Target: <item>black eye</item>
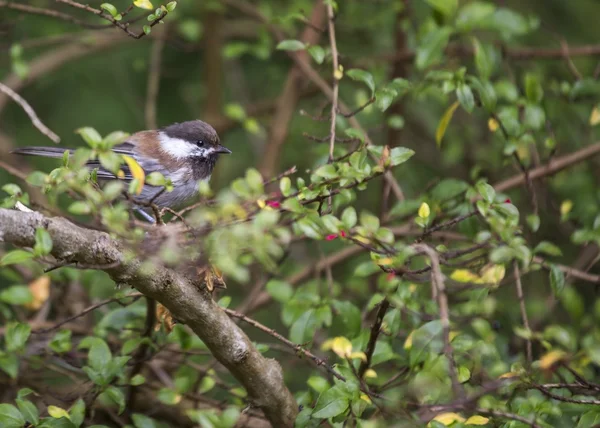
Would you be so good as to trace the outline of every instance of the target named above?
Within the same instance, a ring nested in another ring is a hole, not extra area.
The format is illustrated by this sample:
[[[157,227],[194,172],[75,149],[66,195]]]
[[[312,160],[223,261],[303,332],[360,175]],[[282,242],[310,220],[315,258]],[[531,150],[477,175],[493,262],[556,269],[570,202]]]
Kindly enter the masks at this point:
[[[203,147],[205,143],[203,141],[199,140],[196,143],[197,146],[199,147]]]

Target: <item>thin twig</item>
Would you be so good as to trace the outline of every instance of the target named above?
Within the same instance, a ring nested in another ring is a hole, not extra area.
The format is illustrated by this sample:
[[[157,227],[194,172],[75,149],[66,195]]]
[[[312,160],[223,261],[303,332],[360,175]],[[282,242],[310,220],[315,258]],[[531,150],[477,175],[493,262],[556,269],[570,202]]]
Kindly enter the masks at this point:
[[[52,131],[45,125],[44,125],[28,102],[24,99],[18,94],[9,87],[2,83],[0,83],[0,91],[4,93],[11,98],[18,104],[21,106],[21,107],[29,117],[33,125],[43,134],[53,141],[53,142],[58,144],[61,140],[59,136]]]
[[[133,298],[132,303],[136,301],[144,295],[141,293],[133,293],[128,295],[120,297],[111,298],[90,306],[77,314],[62,321],[48,328],[36,330],[32,331],[33,334],[42,334],[50,332],[55,330],[61,327],[61,326],[81,317],[101,307],[109,304],[114,302],[118,302],[124,299],[129,298]]]
[[[333,96],[331,110],[330,138],[329,143],[329,163],[333,162],[334,156],[335,138],[336,124],[338,109],[339,82],[338,75],[340,74],[339,65],[339,55],[337,49],[334,20],[335,20],[332,3],[330,1],[327,5],[328,25],[328,30],[332,54],[333,72]]]
[[[515,282],[522,320],[525,328],[530,332],[530,326],[527,314],[521,280],[521,276],[520,271],[518,266],[518,262],[515,261],[513,265],[514,265],[514,274]],[[531,364],[533,360],[532,351],[532,346],[531,339],[527,337],[526,342],[526,352],[528,365],[532,365]]]
[[[414,249],[424,254],[430,259],[432,270],[432,275],[431,277],[432,285],[437,291],[437,299],[440,311],[440,318],[443,330],[443,338],[444,346],[443,350],[449,364],[449,371],[452,384],[452,388],[455,396],[462,398],[464,395],[464,391],[458,379],[458,372],[453,354],[452,346],[450,342],[450,324],[448,302],[444,282],[443,275],[441,271],[439,259],[435,250],[428,246],[423,244],[418,244],[413,246]]]
[[[225,308],[224,310],[230,317],[234,317],[242,320],[256,328],[272,336],[283,343],[309,358],[318,366],[325,368],[327,371],[340,380],[345,381],[345,377],[338,373],[337,371],[327,364],[327,362],[311,353],[311,352],[303,348],[301,345],[293,343],[272,329],[264,325],[253,319],[233,310]]]
[[[386,297],[380,304],[376,316],[375,320],[372,325],[370,335],[365,354],[367,359],[362,361],[359,367],[358,374],[361,379],[370,366],[372,358],[376,345],[377,341],[385,315],[390,305],[389,301]]]

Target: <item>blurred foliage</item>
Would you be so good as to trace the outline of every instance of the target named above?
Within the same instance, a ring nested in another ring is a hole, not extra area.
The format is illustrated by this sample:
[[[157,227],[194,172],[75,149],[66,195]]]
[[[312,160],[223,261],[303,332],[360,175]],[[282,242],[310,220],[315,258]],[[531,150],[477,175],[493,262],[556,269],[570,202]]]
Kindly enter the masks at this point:
[[[32,189],[42,192],[44,201],[71,218],[106,230],[135,247],[149,228],[131,222],[129,207],[121,192],[135,194],[144,182],[171,190],[168,178],[138,173],[129,187],[116,182],[100,189],[84,161],[96,157],[107,170],[117,171],[125,161],[133,172],[136,165],[109,150],[126,135],[147,127],[144,116],[153,45],[165,36],[156,106],[159,125],[196,118],[212,121],[234,154],[220,160],[210,185],[201,184],[199,206],[185,213],[186,226],[196,232],[159,253],[162,263],[173,267],[204,252],[225,276],[229,289],[219,292],[221,306],[251,310],[251,316],[299,346],[294,351],[264,332],[248,331],[260,351],[282,363],[287,384],[301,408],[296,426],[416,426],[587,427],[599,424],[600,302],[596,294],[600,233],[598,161],[592,157],[550,177],[497,191],[495,184],[595,143],[600,116],[597,46],[568,60],[563,53],[595,40],[596,2],[431,0],[343,1],[334,5],[337,46],[343,68],[333,71],[326,19],[314,24],[321,40],[311,45],[298,38],[313,10],[312,1],[174,2],[131,27],[149,34],[137,40],[123,35],[97,51],[98,35],[123,33],[119,29],[88,30],[63,21],[2,8],[0,77],[11,81],[66,146],[81,147],[71,159],[22,161],[4,154],[12,148],[44,141],[17,104],[0,104],[2,160],[27,172],[27,184],[0,170],[3,208],[34,204]],[[105,273],[66,266],[46,273],[53,244],[48,232],[39,228],[34,249],[4,248],[0,259],[1,383],[0,426],[113,426],[116,418],[136,427],[178,426],[166,413],[146,416],[125,406],[131,386],[146,387],[161,405],[175,408],[191,426],[232,427],[242,418],[246,394],[220,366],[215,366],[206,346],[182,325],[143,336],[147,310],[139,298],[116,288]],[[308,63],[328,81],[339,80],[340,98],[358,113],[337,115],[334,161],[328,163],[331,104],[307,81],[290,124],[273,122],[292,62],[289,56],[305,53]],[[279,177],[262,177],[259,171],[277,126],[290,128],[278,161]],[[144,345],[155,359],[163,360],[171,382],[165,383],[150,371],[135,374],[130,367]],[[39,76],[34,72],[50,57],[83,43],[90,51]],[[84,318],[85,322],[36,334],[104,299],[111,300]],[[71,14],[92,25],[108,21],[47,0],[30,4]],[[382,178],[390,170],[407,199],[393,199]],[[101,6],[114,19],[131,5],[127,0]],[[330,369],[322,372],[299,349],[318,355]],[[118,22],[142,15],[145,2],[135,2],[137,7]],[[441,295],[448,297],[450,327],[446,330]],[[442,265],[443,285],[435,280],[436,260]],[[142,28],[164,12],[164,24]],[[434,249],[434,257],[415,246],[418,241]],[[334,259],[353,245],[362,250]],[[250,3],[253,15],[234,6]]]

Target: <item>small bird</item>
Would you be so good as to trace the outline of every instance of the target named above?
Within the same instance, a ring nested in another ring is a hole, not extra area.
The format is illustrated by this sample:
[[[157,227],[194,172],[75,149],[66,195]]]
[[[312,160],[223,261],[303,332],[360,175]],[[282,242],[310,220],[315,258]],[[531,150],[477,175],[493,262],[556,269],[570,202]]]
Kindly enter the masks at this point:
[[[140,131],[128,137],[126,141],[113,147],[114,153],[132,156],[147,175],[153,172],[158,172],[172,181],[173,188],[172,192],[164,192],[163,188],[145,184],[141,193],[134,200],[143,203],[153,202],[156,206],[173,208],[183,205],[198,193],[198,181],[208,181],[220,154],[230,154],[231,150],[221,145],[217,133],[213,127],[199,119],[170,125],[157,130]],[[76,150],[57,147],[26,147],[13,150],[13,154],[61,158],[67,149],[71,154]],[[97,178],[102,181],[119,179],[129,182],[134,178],[128,167],[122,166],[123,176],[117,177],[111,172],[104,169],[96,159],[86,163],[91,169],[98,169]],[[151,222],[156,221],[148,213],[146,208],[136,205],[136,210],[146,219]]]

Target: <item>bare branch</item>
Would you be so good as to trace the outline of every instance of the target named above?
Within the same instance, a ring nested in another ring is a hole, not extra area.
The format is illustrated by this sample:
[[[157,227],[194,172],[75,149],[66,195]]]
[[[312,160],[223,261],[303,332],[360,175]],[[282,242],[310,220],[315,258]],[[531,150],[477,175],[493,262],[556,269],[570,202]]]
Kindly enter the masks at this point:
[[[26,213],[0,208],[0,240],[19,246],[32,248],[35,244],[35,229],[46,228],[53,241],[52,255],[59,260],[69,259],[88,265],[104,265],[121,262],[105,270],[118,285],[124,283],[136,288],[147,297],[152,298],[163,304],[175,318],[189,326],[204,342],[218,361],[226,367],[246,388],[250,402],[263,411],[273,426],[292,427],[298,410],[296,402],[284,383],[282,369],[277,361],[264,358],[245,334],[212,299],[211,294],[197,276],[189,276],[182,272],[163,267],[151,271],[144,269],[142,261],[128,259],[122,252],[121,245],[105,233],[81,228],[62,218],[49,218],[37,213]]]
[[[4,84],[0,82],[0,91],[4,93],[20,105],[25,112],[29,117],[35,127],[43,134],[56,143],[60,143],[60,137],[52,131],[45,125],[41,121],[29,103],[18,94],[10,88]]]

